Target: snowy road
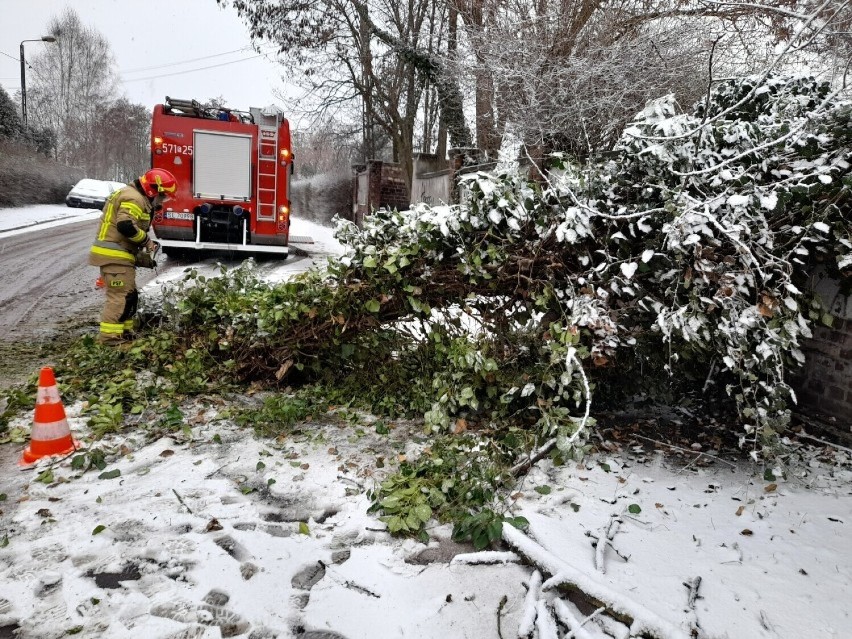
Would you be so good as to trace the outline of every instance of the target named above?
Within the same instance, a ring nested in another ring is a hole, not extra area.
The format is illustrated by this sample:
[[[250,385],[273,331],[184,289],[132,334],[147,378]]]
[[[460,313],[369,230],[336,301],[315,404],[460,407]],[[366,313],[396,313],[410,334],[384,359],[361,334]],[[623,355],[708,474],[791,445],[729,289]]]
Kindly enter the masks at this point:
[[[6,341],[50,337],[70,320],[90,320],[94,326],[102,293],[94,286],[98,271],[86,263],[96,223],[98,212],[70,209],[61,205],[39,206],[0,210],[0,333]],[[258,265],[262,276],[272,280],[279,280],[306,269],[316,260],[340,251],[328,228],[294,219],[293,228],[300,238],[309,237],[317,242],[295,244],[287,261],[266,258]],[[145,295],[164,282],[180,278],[187,267],[193,266],[210,275],[216,271],[218,262],[234,268],[246,257],[242,255],[208,254],[198,261],[188,259],[176,260],[160,255],[158,270],[137,269],[137,284]]]

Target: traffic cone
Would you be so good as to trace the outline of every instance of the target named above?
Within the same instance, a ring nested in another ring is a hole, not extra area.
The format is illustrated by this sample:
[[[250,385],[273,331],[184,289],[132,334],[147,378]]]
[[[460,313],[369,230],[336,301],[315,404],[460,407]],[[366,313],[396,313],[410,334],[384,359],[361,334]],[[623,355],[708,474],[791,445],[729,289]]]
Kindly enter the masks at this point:
[[[104,288],[105,286],[104,280],[103,280],[102,276],[98,276],[95,283],[96,288]]]
[[[19,462],[20,466],[29,466],[45,456],[68,454],[77,449],[78,445],[72,438],[69,426],[61,400],[52,368],[44,367],[40,371],[39,380],[30,445],[25,449]]]

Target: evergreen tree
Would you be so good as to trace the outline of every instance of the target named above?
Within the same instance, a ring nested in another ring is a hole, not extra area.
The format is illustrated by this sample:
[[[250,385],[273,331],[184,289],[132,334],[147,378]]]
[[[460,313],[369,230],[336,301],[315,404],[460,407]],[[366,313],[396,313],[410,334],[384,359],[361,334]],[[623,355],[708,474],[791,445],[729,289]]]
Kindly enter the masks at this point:
[[[0,139],[15,139],[21,137],[22,131],[21,121],[18,114],[16,106],[6,91],[0,86]]]

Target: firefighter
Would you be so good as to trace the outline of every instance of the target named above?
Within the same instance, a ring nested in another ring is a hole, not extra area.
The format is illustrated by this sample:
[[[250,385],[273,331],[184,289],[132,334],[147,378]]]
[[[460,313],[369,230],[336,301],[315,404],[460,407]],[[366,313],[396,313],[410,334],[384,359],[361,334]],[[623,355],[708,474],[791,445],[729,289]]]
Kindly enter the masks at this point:
[[[112,194],[104,205],[97,236],[90,251],[89,264],[99,267],[106,292],[106,299],[100,321],[99,342],[110,344],[120,343],[133,331],[138,299],[135,276],[136,265],[152,269],[156,264],[151,257],[158,245],[148,235],[152,213],[162,207],[163,202],[177,190],[176,178],[167,170],[157,168],[148,171],[130,184]]]

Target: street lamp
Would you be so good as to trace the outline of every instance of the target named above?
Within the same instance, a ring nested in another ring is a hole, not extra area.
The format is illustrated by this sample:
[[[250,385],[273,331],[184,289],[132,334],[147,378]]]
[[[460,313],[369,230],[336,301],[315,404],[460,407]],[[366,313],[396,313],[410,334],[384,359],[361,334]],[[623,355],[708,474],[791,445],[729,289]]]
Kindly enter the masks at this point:
[[[43,36],[39,39],[33,39],[23,40],[20,44],[21,87],[22,115],[23,126],[26,131],[27,127],[27,116],[26,93],[25,70],[24,42],[38,42],[42,41],[51,43],[56,41],[55,36]]]

